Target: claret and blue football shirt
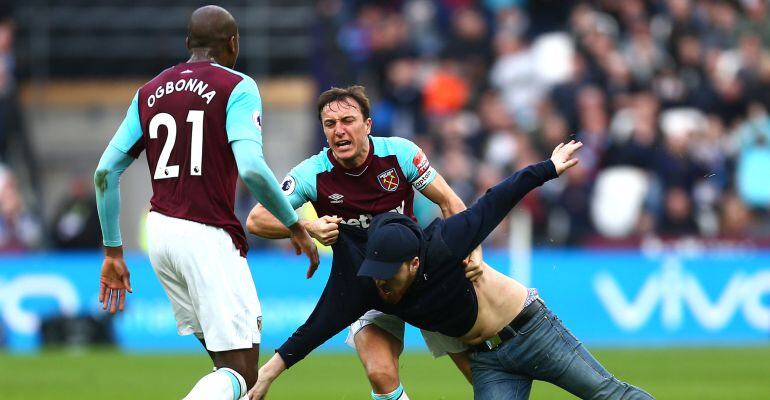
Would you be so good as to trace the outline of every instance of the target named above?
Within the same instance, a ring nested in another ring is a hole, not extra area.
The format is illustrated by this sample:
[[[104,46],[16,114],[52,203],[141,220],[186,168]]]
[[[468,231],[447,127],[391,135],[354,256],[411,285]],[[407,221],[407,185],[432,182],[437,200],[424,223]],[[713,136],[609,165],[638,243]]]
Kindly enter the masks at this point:
[[[347,169],[340,165],[333,155],[331,149],[325,148],[317,154],[305,160],[291,170],[282,183],[282,189],[294,208],[298,208],[307,201],[311,202],[319,216],[326,215],[340,217],[345,225],[367,228],[374,216],[385,212],[394,211],[408,216],[414,220],[413,205],[414,193],[412,189],[422,190],[434,180],[437,174],[422,151],[411,141],[397,137],[379,137],[369,136],[370,150],[364,163],[356,169]]]

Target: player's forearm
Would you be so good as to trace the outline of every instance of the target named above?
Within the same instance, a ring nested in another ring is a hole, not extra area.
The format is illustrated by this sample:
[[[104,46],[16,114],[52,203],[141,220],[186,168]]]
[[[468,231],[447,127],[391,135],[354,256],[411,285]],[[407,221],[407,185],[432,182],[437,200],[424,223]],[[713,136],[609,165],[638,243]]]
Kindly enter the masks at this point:
[[[450,190],[450,195],[446,196],[446,200],[441,204],[439,204],[441,209],[443,218],[447,218],[463,211],[467,208],[464,203],[454,192]]]
[[[241,177],[252,193],[262,206],[273,215],[276,220],[284,227],[288,227],[294,224],[298,221],[298,216],[285,197],[279,189],[278,183],[272,175],[266,177],[263,172],[253,171],[246,171]]]
[[[293,225],[299,218],[288,200],[280,190],[280,186],[263,158],[259,143],[249,140],[238,140],[231,143],[231,147],[238,167],[239,175],[244,183],[257,200],[286,227]]]
[[[249,232],[260,237],[270,239],[275,239],[290,238],[290,230],[273,215],[266,208],[260,204],[257,204],[252,210],[249,215],[246,223],[246,227]],[[306,227],[307,221],[299,218],[298,222]]]
[[[102,156],[94,174],[94,182],[96,202],[103,238],[103,245],[109,247],[117,247],[122,245],[122,240],[120,232],[119,218],[120,214],[120,195],[119,186],[120,176],[125,169],[130,165],[134,159],[111,146],[108,146]]]

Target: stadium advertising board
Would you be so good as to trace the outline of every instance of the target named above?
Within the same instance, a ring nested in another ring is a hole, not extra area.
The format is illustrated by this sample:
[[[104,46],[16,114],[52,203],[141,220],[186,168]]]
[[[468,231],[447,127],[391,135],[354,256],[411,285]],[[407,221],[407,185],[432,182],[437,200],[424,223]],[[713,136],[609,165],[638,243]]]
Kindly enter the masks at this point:
[[[717,344],[740,345],[770,341],[770,252],[711,252],[644,255],[638,252],[621,252],[569,250],[540,250],[533,252],[532,281],[548,304],[582,340],[589,344],[620,346]],[[41,345],[40,323],[51,316],[104,315],[97,300],[98,272],[101,262],[101,253],[71,253],[4,256],[0,258],[0,331],[0,343],[14,351],[33,351]],[[325,282],[330,262],[328,258],[322,259],[322,267],[312,280],[303,279],[307,264],[304,259],[279,252],[252,252],[250,262],[263,308],[263,348],[271,349],[279,345],[310,315]],[[115,340],[122,348],[132,351],[196,351],[200,346],[192,337],[178,338],[169,303],[143,254],[128,255],[134,294],[129,295],[125,313],[112,319]],[[503,253],[488,251],[484,257],[490,264],[505,271],[509,263]],[[423,348],[422,341],[416,330],[407,330],[406,347]],[[344,332],[326,343],[325,349],[344,349]]]

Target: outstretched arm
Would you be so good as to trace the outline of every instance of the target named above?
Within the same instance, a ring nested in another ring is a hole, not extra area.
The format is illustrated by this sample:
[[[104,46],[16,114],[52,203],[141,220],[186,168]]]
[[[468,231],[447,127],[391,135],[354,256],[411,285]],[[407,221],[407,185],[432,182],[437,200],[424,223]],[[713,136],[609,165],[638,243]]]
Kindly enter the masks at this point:
[[[491,189],[467,210],[445,220],[442,230],[442,236],[446,244],[453,252],[455,257],[462,258],[472,249],[479,245],[521,199],[532,190],[549,180],[557,177],[565,171],[578,163],[578,159],[571,156],[582,146],[581,142],[572,141],[567,144],[561,144],[554,149],[551,159],[546,161],[531,165],[515,173]]]
[[[363,259],[363,255],[347,243],[338,243],[334,248],[334,260],[329,277],[323,292],[315,308],[305,323],[296,330],[287,341],[276,350],[281,356],[287,368],[302,360],[309,353],[356,320],[368,310],[373,308],[372,296],[376,296],[376,290],[370,279],[356,277],[358,268]]]
[[[443,218],[448,218],[467,209],[464,203],[451,188],[440,174],[435,173],[435,178],[420,192],[441,208]],[[463,262],[467,278],[472,281],[476,281],[483,273],[482,262],[482,250],[481,246],[477,246]]]

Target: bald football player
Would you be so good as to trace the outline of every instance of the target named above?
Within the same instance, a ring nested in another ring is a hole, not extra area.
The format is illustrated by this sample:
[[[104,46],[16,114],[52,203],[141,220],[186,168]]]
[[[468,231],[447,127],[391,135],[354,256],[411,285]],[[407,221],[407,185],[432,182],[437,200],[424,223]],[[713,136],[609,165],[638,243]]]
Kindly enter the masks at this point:
[[[147,225],[150,262],[171,303],[180,335],[194,334],[207,349],[217,370],[200,379],[185,398],[189,400],[228,400],[241,398],[257,379],[256,367],[259,353],[261,308],[245,256],[248,249],[244,231],[234,212],[236,182],[239,176],[255,197],[280,220],[286,228],[298,254],[302,251],[309,257],[311,271],[318,266],[317,248],[281,191],[278,182],[266,164],[262,152],[261,99],[254,79],[233,70],[239,51],[238,28],[232,15],[221,7],[208,6],[196,9],[190,17],[186,42],[191,59],[167,69],[140,88],[134,97],[124,120],[101,157],[94,179],[105,252],[100,279],[99,300],[110,313],[123,310],[127,294],[132,292],[128,269],[124,260],[119,223],[120,200],[119,177],[142,151],[146,153],[153,191]]]

